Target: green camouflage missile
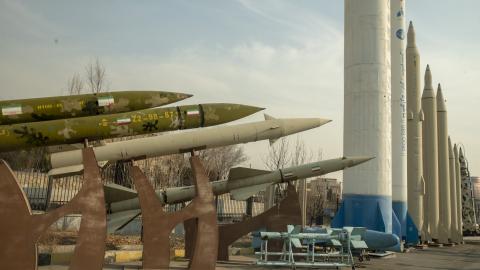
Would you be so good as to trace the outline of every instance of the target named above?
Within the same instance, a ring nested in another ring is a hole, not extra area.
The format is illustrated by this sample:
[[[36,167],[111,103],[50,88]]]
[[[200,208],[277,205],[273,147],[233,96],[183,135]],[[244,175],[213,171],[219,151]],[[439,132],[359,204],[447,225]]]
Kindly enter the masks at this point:
[[[192,96],[188,94],[174,92],[154,91],[122,91],[118,92],[111,92],[105,93],[50,97],[0,101],[0,125],[44,121],[89,116],[120,113],[146,109],[169,104],[182,100]]]
[[[95,140],[111,138],[155,133],[174,130],[213,126],[233,121],[250,115],[264,109],[258,107],[236,104],[220,103],[202,104],[160,108],[154,108],[119,114],[103,115],[75,118],[0,126],[0,151],[10,151],[42,146],[82,143],[86,140]]]

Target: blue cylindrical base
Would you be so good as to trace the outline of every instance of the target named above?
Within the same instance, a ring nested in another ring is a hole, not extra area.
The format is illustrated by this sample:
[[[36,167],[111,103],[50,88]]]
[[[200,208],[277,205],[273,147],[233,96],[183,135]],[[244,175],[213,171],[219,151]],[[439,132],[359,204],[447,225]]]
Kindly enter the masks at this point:
[[[363,227],[372,230],[389,233],[392,233],[392,200],[390,196],[372,195],[344,194],[342,203],[340,208],[332,222],[332,227],[342,227],[346,226]]]
[[[407,202],[401,201],[393,201],[392,204],[393,210],[396,216],[397,217],[401,227],[401,238],[404,239],[406,238],[406,234],[407,210]]]
[[[406,237],[406,241],[407,245],[416,245],[420,243],[420,231],[416,224],[414,222],[412,218],[407,213],[407,222]]]

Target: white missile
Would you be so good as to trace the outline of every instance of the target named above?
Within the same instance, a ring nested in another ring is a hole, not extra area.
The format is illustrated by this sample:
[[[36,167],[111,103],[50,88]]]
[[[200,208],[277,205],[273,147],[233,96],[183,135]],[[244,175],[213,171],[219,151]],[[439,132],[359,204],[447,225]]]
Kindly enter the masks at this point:
[[[156,136],[109,143],[105,145],[93,148],[97,159],[101,164],[107,161],[128,160],[132,160],[178,153],[182,153],[224,146],[258,141],[263,140],[270,140],[271,143],[282,137],[318,127],[323,125],[331,121],[326,119],[318,118],[304,118],[276,119],[265,114],[265,121],[234,125],[219,126],[199,129],[192,131],[165,133]],[[50,159],[52,169],[48,175],[62,175],[83,170],[81,149],[51,154]]]
[[[229,192],[234,200],[244,200],[274,184],[294,181],[300,179],[304,179],[321,175],[355,166],[373,159],[373,157],[342,157],[344,158],[329,159],[272,171],[266,171],[240,167],[231,169],[228,180],[215,181],[210,183],[212,190],[215,195],[221,195]],[[106,199],[111,215],[109,214],[108,231],[113,232],[120,228],[130,221],[136,216],[140,214],[140,204],[136,192],[130,189],[114,184],[106,184],[105,189]],[[192,200],[196,196],[195,186],[184,186],[164,189],[155,191],[162,204],[171,204],[185,202]],[[122,198],[131,198],[126,200]]]

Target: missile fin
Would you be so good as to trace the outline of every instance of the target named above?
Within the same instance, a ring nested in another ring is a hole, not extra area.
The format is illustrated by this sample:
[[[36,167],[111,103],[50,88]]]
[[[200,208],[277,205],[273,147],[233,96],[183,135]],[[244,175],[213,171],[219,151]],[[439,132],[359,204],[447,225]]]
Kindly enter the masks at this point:
[[[124,211],[116,213],[115,213],[108,215],[107,220],[107,234],[111,234],[127,225],[129,223],[135,218],[141,214],[141,210],[140,209],[137,209],[133,210]]]
[[[78,164],[80,165],[75,165],[51,169],[47,174],[47,175],[55,178],[76,175],[83,173],[83,168],[84,170],[83,164]],[[101,168],[108,164],[108,161],[98,161],[98,166]]]
[[[242,167],[234,167],[236,168],[232,168],[229,173],[229,181],[255,176],[266,174],[271,172],[270,171],[254,169]]]
[[[267,114],[264,114],[265,121],[266,120],[274,120],[277,119]]]
[[[119,185],[111,183],[109,183],[104,185],[105,200],[107,204],[120,201],[131,199],[137,197],[137,193],[136,191],[126,187]]]
[[[268,184],[263,184],[252,186],[236,189],[229,192],[234,200],[245,200],[256,194],[261,191],[265,190],[272,183],[266,183]]]
[[[302,248],[302,246],[301,241],[297,238],[292,238],[291,241],[294,247],[298,248]]]

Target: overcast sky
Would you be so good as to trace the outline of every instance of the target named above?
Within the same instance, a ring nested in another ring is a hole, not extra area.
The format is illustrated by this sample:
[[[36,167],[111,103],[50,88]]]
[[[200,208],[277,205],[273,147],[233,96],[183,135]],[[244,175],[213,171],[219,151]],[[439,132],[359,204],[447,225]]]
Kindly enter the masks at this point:
[[[279,0],[249,1],[245,0],[233,1],[17,1],[0,0],[0,99],[25,98],[65,94],[66,82],[75,72],[84,73],[84,66],[98,57],[107,69],[108,90],[144,89],[175,90],[191,93],[194,97],[181,103],[220,102],[244,103],[268,108],[265,112],[276,117],[322,117],[334,120],[326,126],[301,134],[311,151],[323,150],[323,159],[342,156],[343,117],[343,0],[284,1]],[[480,104],[479,76],[480,72],[479,32],[480,26],[480,1],[454,0],[407,0],[406,17],[414,22],[422,65],[430,64],[433,74],[434,84],[441,81],[449,112],[449,129],[453,140],[464,144],[473,174],[480,174],[479,110]],[[252,167],[263,168],[262,158],[268,149],[267,141],[246,145]],[[261,120],[264,116],[260,113],[243,121]]]

